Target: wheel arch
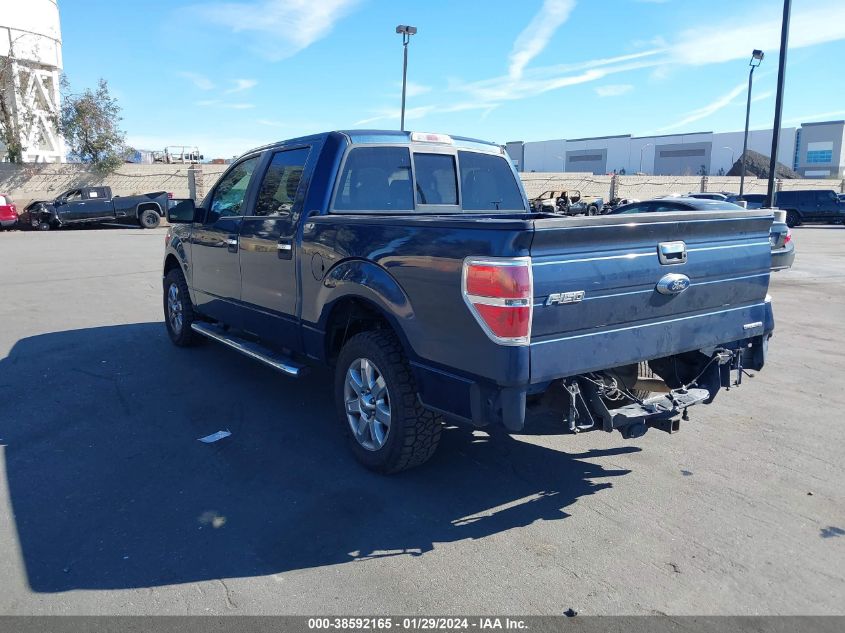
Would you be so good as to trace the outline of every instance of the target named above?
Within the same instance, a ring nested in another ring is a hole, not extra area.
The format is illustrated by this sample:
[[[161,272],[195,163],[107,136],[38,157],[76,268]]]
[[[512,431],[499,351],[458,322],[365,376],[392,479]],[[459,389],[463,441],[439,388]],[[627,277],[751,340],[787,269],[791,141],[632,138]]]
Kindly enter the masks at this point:
[[[152,210],[156,212],[160,217],[163,217],[163,213],[161,207],[157,202],[150,201],[139,203],[136,207],[136,217],[140,218],[141,212],[148,210]]]
[[[168,253],[165,259],[163,271],[163,276],[166,276],[171,270],[176,269],[182,270],[181,264],[178,258],[173,252]]]
[[[411,349],[404,333],[394,317],[381,305],[369,298],[356,294],[350,293],[337,298],[327,307],[324,325],[323,358],[330,364],[334,363],[347,340],[360,333],[370,331],[389,331],[397,337],[407,357]]]
[[[316,355],[329,362],[333,361],[343,343],[347,340],[352,329],[356,333],[370,329],[390,329],[398,338],[408,358],[415,357],[409,334],[416,322],[409,298],[396,280],[387,270],[370,261],[357,259],[342,262],[331,269],[324,278],[316,297],[317,305],[320,309],[317,327],[324,335]]]

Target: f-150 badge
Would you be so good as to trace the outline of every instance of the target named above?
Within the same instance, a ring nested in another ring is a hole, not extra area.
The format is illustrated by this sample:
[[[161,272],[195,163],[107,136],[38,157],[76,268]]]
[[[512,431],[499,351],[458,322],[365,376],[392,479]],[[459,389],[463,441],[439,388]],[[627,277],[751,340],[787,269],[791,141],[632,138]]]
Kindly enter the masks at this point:
[[[546,306],[579,303],[585,298],[585,291],[579,290],[580,291],[575,291],[560,293],[554,293],[549,295],[545,304]]]

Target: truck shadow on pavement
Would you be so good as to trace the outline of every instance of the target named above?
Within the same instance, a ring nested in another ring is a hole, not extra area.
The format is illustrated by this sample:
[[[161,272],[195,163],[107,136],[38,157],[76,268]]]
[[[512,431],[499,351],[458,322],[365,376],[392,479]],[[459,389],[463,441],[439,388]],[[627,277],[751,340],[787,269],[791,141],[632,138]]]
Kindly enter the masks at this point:
[[[8,486],[22,555],[31,589],[37,592],[148,587],[222,578],[256,576],[385,556],[423,555],[441,543],[483,538],[537,522],[565,520],[578,498],[612,487],[611,478],[629,473],[585,461],[640,450],[634,447],[569,454],[527,442],[455,428],[446,429],[439,453],[425,467],[388,478],[367,472],[354,461],[339,430],[331,398],[330,372],[323,370],[295,382],[210,342],[190,351],[172,347],[161,323],[141,323],[53,333],[20,340],[0,363],[0,444],[4,444]],[[202,444],[197,438],[226,429],[233,435],[214,444]]]

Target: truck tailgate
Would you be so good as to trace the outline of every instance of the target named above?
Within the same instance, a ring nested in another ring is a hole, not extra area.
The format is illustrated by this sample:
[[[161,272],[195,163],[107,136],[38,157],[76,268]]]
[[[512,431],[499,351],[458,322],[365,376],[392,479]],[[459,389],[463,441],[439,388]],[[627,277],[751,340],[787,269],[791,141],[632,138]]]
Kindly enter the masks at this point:
[[[771,319],[766,301],[771,259],[769,232],[773,215],[764,211],[697,212],[564,219],[546,218],[537,220],[531,249],[534,285],[534,306],[530,351],[531,383],[628,364],[761,335]]]

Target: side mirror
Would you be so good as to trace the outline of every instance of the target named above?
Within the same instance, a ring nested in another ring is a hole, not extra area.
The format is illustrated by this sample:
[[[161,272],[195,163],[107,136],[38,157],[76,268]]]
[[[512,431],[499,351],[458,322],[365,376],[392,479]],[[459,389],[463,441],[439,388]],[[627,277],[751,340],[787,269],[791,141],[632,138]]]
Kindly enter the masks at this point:
[[[192,198],[183,200],[171,201],[166,213],[167,219],[170,224],[193,223],[198,210]]]

